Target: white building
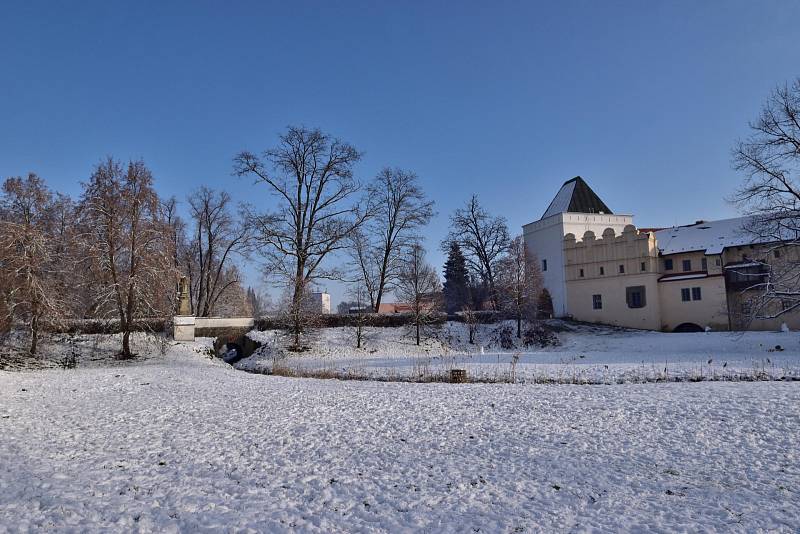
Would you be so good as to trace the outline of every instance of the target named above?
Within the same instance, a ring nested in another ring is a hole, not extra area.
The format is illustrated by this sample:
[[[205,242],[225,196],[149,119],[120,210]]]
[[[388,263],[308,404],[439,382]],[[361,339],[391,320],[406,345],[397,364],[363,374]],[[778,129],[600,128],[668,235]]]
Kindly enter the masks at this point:
[[[535,253],[540,263],[544,285],[552,296],[554,315],[558,317],[567,315],[566,281],[563,243],[565,234],[582,235],[587,231],[592,231],[599,235],[607,228],[612,228],[617,232],[621,233],[625,226],[633,223],[632,215],[617,215],[613,213],[580,176],[565,182],[543,215],[539,220],[523,226],[523,233],[526,246]]]
[[[798,238],[792,235],[780,241],[748,231],[753,222],[749,216],[715,221],[697,221],[690,225],[668,228],[635,228],[632,215],[615,215],[579,176],[564,183],[540,220],[523,226],[525,243],[540,262],[544,285],[551,294],[554,315],[582,321],[645,329],[681,332],[699,332],[705,330],[775,330],[781,328],[800,329],[800,311],[785,292],[765,297],[764,287],[767,281],[773,284],[800,263],[800,250],[792,245]]]
[[[310,306],[315,313],[327,314],[331,314],[331,300],[330,295],[326,292],[313,292],[310,296]]]

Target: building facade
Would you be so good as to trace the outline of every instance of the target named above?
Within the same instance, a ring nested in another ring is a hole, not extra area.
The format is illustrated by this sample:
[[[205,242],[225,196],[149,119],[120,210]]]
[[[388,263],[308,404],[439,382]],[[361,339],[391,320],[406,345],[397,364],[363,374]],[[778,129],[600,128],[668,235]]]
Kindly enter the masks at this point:
[[[770,319],[754,320],[750,312],[755,294],[750,288],[765,274],[767,265],[775,261],[796,261],[795,246],[782,251],[775,243],[752,243],[756,239],[744,229],[747,218],[697,222],[691,225],[662,229],[636,229],[631,215],[614,215],[579,176],[565,183],[541,219],[523,227],[525,243],[541,263],[544,285],[551,294],[555,315],[590,322],[653,330],[676,331],[778,329],[784,322],[791,328],[800,327],[800,314],[793,312]]]
[[[331,300],[330,295],[326,292],[312,292],[309,296],[309,302],[308,304],[310,309],[313,313],[326,314],[331,314]]]

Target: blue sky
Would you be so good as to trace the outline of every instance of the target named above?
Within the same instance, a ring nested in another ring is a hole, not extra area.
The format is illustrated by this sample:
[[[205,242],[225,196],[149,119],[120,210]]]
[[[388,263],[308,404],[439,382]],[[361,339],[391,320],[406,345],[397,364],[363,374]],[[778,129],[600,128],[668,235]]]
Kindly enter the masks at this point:
[[[638,226],[663,226],[736,215],[735,209],[724,201],[742,180],[730,166],[730,151],[775,85],[800,76],[800,2],[752,2],[396,2],[3,2],[0,6],[0,177],[37,172],[55,189],[76,195],[100,157],[143,158],[154,172],[160,193],[180,197],[201,184],[229,190],[237,199],[268,206],[273,201],[262,188],[230,175],[232,158],[238,151],[268,148],[288,123],[317,126],[350,142],[366,153],[356,172],[366,181],[386,164],[416,171],[440,214],[426,232],[431,262],[442,265],[438,243],[446,232],[448,214],[475,192],[490,211],[506,216],[513,231],[540,216],[563,181],[581,174],[615,212],[635,214]],[[329,287],[336,302],[340,289]]]

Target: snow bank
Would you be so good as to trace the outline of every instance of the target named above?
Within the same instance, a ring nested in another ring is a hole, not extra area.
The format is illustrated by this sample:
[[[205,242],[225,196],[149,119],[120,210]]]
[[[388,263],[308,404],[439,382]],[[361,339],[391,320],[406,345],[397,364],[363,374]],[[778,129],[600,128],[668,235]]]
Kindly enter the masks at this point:
[[[585,383],[597,384],[667,380],[779,379],[800,377],[800,337],[790,332],[747,332],[666,333],[555,323],[559,330],[560,345],[541,348],[526,348],[517,342],[517,347],[505,351],[498,346],[496,331],[501,325],[483,325],[474,344],[469,344],[466,324],[448,323],[431,332],[432,336],[417,347],[404,328],[367,328],[364,348],[355,349],[355,330],[349,327],[321,329],[309,341],[310,351],[302,353],[288,353],[284,348],[290,344],[278,331],[252,332],[248,335],[264,344],[262,350],[236,364],[238,368],[259,372],[271,372],[277,368],[296,374],[314,374],[385,379],[424,379],[447,374],[451,368],[465,368],[474,379],[500,382],[514,377],[517,381]]]

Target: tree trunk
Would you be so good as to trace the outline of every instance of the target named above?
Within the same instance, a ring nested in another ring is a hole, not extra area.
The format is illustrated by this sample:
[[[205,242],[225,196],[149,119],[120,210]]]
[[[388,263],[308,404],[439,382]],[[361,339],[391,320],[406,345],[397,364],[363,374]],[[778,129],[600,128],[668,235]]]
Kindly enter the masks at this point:
[[[129,326],[126,321],[123,331],[122,348],[121,359],[128,359],[131,357],[130,342],[130,330]]]
[[[31,356],[35,356],[37,352],[38,338],[38,313],[34,312],[31,320],[30,329],[30,349],[29,351]]]
[[[379,274],[379,282],[376,299],[373,307],[375,312],[377,313],[382,299],[386,283],[386,272],[388,268],[388,264],[390,252],[388,249],[385,249],[380,273]]]
[[[521,339],[521,316],[519,313],[517,316],[517,337]]]
[[[302,308],[304,288],[303,287],[302,277],[303,267],[298,265],[297,273],[300,273],[296,275],[294,291],[292,302],[292,310],[291,310],[294,341],[294,347],[299,350],[300,342],[300,337],[302,329]]]
[[[418,320],[416,323],[416,345],[420,345],[420,325]]]

